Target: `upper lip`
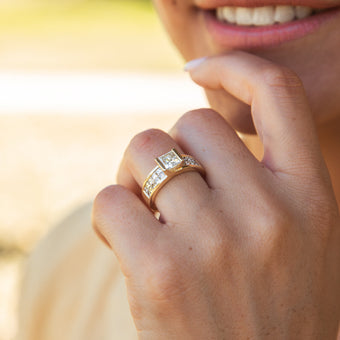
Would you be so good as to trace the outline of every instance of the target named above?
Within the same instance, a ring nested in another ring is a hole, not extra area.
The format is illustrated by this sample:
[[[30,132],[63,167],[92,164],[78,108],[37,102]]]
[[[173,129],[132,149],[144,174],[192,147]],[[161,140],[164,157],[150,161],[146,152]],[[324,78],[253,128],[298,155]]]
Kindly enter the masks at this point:
[[[332,8],[340,6],[340,0],[279,0],[281,1],[273,0],[196,0],[195,3],[197,7],[204,9],[215,9],[219,7],[229,6],[248,7],[272,6],[281,5],[301,6],[305,6],[319,9],[323,9]]]

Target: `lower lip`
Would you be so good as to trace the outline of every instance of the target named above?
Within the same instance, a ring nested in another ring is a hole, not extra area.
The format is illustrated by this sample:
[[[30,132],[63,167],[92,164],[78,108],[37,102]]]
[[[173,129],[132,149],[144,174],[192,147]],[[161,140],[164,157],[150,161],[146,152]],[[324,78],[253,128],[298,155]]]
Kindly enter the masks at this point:
[[[236,49],[248,49],[266,47],[276,46],[288,41],[298,39],[316,31],[323,25],[332,19],[340,13],[340,8],[336,8],[313,15],[307,18],[287,23],[260,27],[248,26],[238,26],[218,21],[214,13],[204,10],[204,16],[207,28],[214,41],[219,45],[225,48]]]

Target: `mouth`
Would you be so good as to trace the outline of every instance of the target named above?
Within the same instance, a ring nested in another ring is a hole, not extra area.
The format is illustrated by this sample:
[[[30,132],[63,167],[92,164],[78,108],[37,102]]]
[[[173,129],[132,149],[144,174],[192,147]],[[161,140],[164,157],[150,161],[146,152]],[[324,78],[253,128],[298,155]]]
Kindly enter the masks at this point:
[[[210,0],[211,4],[213,1],[217,4],[215,8],[207,6],[199,9],[203,12],[207,28],[214,41],[223,47],[234,49],[248,49],[278,45],[291,40],[301,38],[314,32],[340,13],[340,4],[336,7],[326,7],[325,0],[318,8],[316,3],[310,6],[300,4],[296,5],[292,4],[270,5],[259,5],[249,5],[254,1],[232,0],[234,4],[229,3],[223,7],[222,0]],[[241,6],[235,6],[237,1],[241,4],[247,3],[249,7]]]

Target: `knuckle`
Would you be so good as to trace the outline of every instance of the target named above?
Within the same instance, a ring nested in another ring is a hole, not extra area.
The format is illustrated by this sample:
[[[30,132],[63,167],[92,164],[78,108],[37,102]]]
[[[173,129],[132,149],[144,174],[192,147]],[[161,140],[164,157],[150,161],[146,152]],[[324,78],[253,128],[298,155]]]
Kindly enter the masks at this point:
[[[261,73],[264,80],[265,84],[271,87],[288,88],[296,89],[303,86],[302,82],[295,72],[288,68],[280,66],[272,65],[268,66],[268,64],[262,71]]]
[[[120,185],[110,185],[105,188],[101,191],[99,192],[95,198],[93,205],[93,212],[94,214],[101,213],[107,206],[114,207],[118,205],[123,205],[126,200],[127,193],[127,189],[124,187]]]
[[[158,141],[162,138],[163,138],[168,135],[163,131],[158,129],[148,129],[134,136],[130,142],[126,151],[127,153],[131,153],[134,154],[137,152],[147,152],[145,153],[152,152],[152,151],[157,142]]]
[[[187,127],[197,126],[202,128],[202,122],[206,122],[212,119],[216,119],[216,117],[220,118],[220,116],[216,111],[206,108],[208,109],[199,109],[186,112],[177,122],[175,126],[175,130],[181,130],[189,128]]]
[[[122,186],[118,185],[110,185],[102,190],[96,197],[93,203],[92,212],[92,226],[97,234],[99,232],[105,235],[107,231],[108,224],[115,224],[109,222],[114,222],[114,218],[117,214],[116,212],[122,211],[126,205],[129,200],[129,194],[128,189]]]

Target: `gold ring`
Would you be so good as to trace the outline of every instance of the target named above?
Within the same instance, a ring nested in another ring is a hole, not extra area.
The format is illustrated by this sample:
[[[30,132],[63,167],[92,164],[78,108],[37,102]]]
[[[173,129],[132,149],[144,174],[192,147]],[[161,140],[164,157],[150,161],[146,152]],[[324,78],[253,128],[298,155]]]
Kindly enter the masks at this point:
[[[145,180],[142,187],[142,193],[145,200],[153,212],[157,211],[154,201],[157,194],[162,187],[174,177],[182,173],[190,171],[196,171],[205,176],[205,171],[201,164],[194,158],[190,155],[180,154],[177,150],[173,148],[172,150],[160,156],[155,159],[157,165],[149,174]]]

